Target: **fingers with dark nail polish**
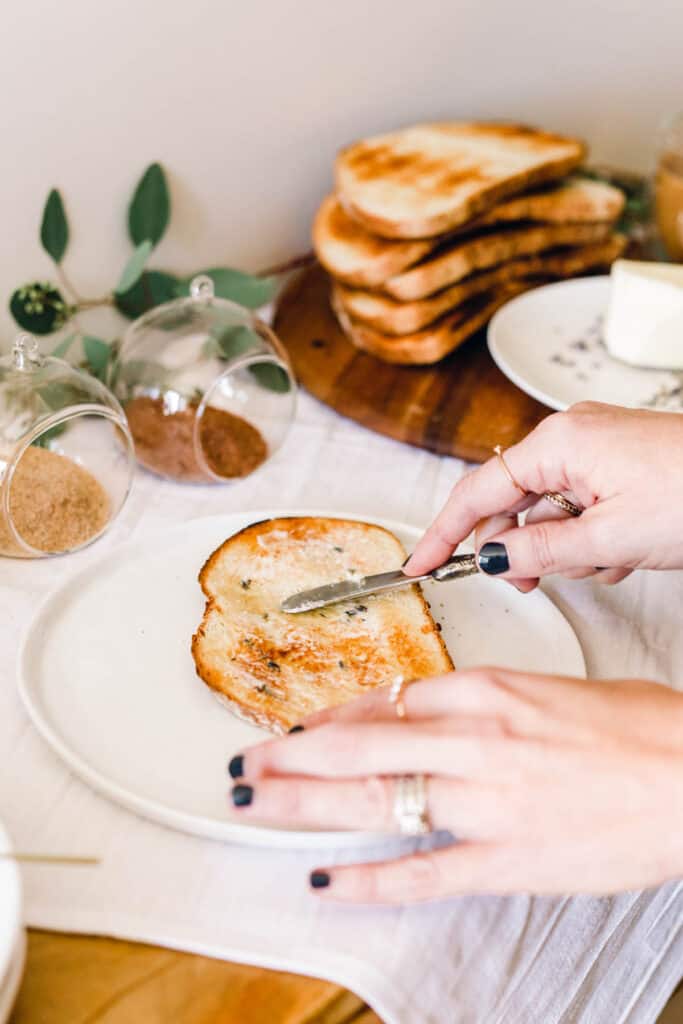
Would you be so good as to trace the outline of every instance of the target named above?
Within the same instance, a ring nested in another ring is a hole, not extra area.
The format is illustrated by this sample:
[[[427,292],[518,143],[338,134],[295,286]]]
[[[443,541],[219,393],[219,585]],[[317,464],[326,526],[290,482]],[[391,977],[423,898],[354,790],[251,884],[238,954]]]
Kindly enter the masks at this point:
[[[488,542],[482,546],[479,552],[478,559],[478,564],[481,571],[490,575],[497,575],[508,571],[510,567],[506,548],[504,544],[497,542]]]
[[[253,787],[243,784],[239,784],[234,786],[231,793],[232,802],[235,807],[242,807],[251,805],[253,798]]]
[[[304,727],[302,725],[298,724],[289,729],[287,734],[292,734],[304,731]]]
[[[244,773],[244,757],[241,753],[237,755],[233,756],[228,765],[228,771],[231,778],[236,779],[243,777]]]
[[[331,882],[331,878],[328,872],[320,870],[313,870],[310,875],[310,886],[315,889],[325,888],[329,886]]]

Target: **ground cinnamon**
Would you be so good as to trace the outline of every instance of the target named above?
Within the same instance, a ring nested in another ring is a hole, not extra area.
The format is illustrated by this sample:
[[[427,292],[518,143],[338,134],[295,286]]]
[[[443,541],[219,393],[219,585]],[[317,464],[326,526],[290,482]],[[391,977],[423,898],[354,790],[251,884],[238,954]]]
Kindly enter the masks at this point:
[[[198,403],[189,403],[184,409],[174,412],[167,412],[163,399],[142,396],[132,399],[126,406],[126,413],[140,463],[154,472],[185,482],[205,482],[212,479],[197,459],[194,444],[194,428]],[[208,406],[203,414],[200,426],[200,441],[206,462],[214,474],[226,478],[244,477],[258,467],[268,457],[267,445],[259,431],[244,419],[214,406]]]
[[[110,517],[111,509],[109,498],[101,485],[91,473],[68,457],[40,447],[31,446],[23,454],[12,476],[9,506],[13,524],[21,537],[30,547],[46,553],[60,553],[75,549],[88,542],[105,527]],[[8,526],[0,515],[0,553],[15,556],[27,555],[27,551],[17,543]]]

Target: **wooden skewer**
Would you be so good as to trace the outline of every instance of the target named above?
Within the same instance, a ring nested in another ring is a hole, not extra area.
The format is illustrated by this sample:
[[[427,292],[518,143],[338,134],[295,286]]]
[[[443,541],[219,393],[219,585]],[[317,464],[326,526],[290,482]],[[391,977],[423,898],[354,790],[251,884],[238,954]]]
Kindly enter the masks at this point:
[[[40,854],[22,852],[0,851],[0,859],[11,860],[18,862],[31,863],[39,863],[73,865],[96,865],[102,862],[99,857],[81,856]]]

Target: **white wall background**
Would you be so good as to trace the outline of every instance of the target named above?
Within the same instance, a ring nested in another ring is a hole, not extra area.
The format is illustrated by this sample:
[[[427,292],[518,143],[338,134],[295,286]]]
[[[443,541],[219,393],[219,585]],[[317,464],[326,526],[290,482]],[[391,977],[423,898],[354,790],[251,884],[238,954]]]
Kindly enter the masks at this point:
[[[683,107],[683,2],[673,0],[335,0],[3,0],[0,42],[2,173],[0,180],[0,345],[7,346],[15,329],[5,307],[11,289],[28,278],[50,276],[50,264],[36,241],[42,205],[50,186],[62,189],[73,232],[65,266],[83,292],[97,295],[113,285],[129,250],[125,232],[125,209],[132,188],[145,165],[156,158],[164,164],[172,185],[174,213],[170,231],[155,254],[152,265],[180,272],[206,265],[231,264],[252,270],[305,248],[313,209],[328,187],[335,149],[358,136],[421,119],[457,117],[514,118],[581,135],[591,143],[595,157],[645,170],[650,164],[656,127],[662,116]]]

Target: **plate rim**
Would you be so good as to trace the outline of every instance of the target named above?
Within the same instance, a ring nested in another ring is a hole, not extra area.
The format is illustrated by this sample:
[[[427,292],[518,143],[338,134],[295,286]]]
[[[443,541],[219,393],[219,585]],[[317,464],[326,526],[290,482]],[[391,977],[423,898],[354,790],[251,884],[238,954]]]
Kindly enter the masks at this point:
[[[125,541],[56,584],[37,606],[21,637],[17,658],[17,687],[23,706],[33,725],[46,743],[68,768],[100,795],[145,819],[187,834],[224,842],[234,842],[250,846],[286,849],[312,849],[322,847],[350,848],[401,839],[388,832],[313,830],[290,830],[240,823],[229,819],[219,822],[213,818],[176,809],[156,799],[142,797],[92,766],[64,740],[51,722],[42,705],[38,684],[32,684],[27,666],[34,631],[54,602],[81,581],[97,574],[112,562],[120,564],[122,552],[131,552],[151,542],[160,545],[172,534],[186,532],[188,525],[187,521],[168,527],[151,537],[145,535]],[[196,517],[191,524],[233,521],[235,533],[252,523],[267,519],[291,516],[319,516],[341,518],[378,525],[403,534],[419,536],[424,528],[388,518],[329,509],[288,509],[266,508]],[[562,619],[574,639],[582,676],[586,675],[585,657],[578,635],[565,615],[548,594],[539,590],[540,595]]]
[[[528,395],[554,411],[565,411],[574,403],[562,402],[547,392],[530,383],[526,378],[516,372],[501,353],[499,339],[497,334],[500,330],[500,322],[513,306],[521,304],[540,292],[548,292],[552,290],[563,290],[568,291],[587,284],[598,284],[603,287],[611,280],[609,274],[583,276],[549,283],[529,290],[509,300],[494,313],[488,325],[486,337],[488,350],[498,369],[517,387]]]

